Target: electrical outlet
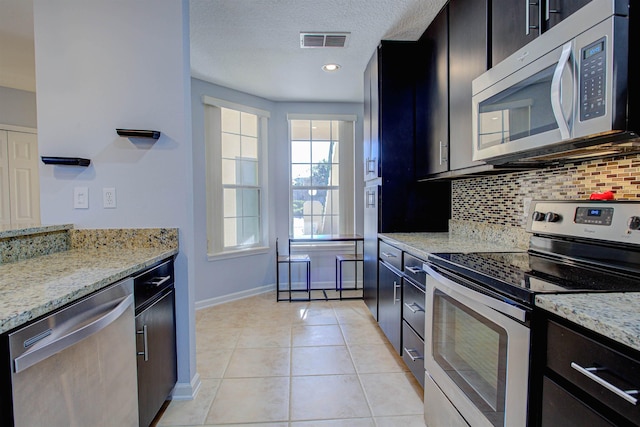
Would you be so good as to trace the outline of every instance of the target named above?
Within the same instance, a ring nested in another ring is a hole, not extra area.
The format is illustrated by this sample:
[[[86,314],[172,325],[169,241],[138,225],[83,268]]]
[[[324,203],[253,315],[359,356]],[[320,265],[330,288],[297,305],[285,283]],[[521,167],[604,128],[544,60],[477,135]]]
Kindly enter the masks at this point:
[[[88,199],[89,195],[88,191],[88,187],[74,187],[74,196],[73,201],[74,205],[74,209],[88,209]]]
[[[103,208],[116,208],[116,192],[115,188],[111,187],[109,188],[103,188]]]

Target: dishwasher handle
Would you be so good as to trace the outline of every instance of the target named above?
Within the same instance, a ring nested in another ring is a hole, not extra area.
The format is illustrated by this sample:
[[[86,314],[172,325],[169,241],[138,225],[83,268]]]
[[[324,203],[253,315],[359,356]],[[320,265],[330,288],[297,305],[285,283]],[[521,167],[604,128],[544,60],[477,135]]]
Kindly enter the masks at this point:
[[[134,299],[133,293],[125,297],[115,301],[117,305],[109,304],[110,308],[94,315],[95,319],[90,322],[74,328],[47,344],[41,347],[34,347],[13,360],[13,368],[15,373],[18,373],[57,353],[66,349],[78,342],[104,329],[114,322],[133,305]]]

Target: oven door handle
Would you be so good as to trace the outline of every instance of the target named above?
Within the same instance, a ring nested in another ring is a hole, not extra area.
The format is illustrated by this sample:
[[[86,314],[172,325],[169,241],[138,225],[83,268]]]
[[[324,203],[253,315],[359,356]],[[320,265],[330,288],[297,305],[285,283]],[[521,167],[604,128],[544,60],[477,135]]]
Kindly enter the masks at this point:
[[[442,275],[427,264],[423,264],[423,270],[439,283],[438,289],[451,296],[458,294],[491,308],[503,314],[507,315],[523,322],[526,322],[527,312],[515,306],[473,290],[455,282]]]

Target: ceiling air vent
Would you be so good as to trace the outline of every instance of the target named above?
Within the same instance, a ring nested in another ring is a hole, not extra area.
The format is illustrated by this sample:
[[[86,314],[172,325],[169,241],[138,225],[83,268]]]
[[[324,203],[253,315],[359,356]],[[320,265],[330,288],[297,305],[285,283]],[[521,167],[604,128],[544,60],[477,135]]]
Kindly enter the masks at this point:
[[[346,47],[350,33],[346,32],[300,32],[300,48],[321,48]]]

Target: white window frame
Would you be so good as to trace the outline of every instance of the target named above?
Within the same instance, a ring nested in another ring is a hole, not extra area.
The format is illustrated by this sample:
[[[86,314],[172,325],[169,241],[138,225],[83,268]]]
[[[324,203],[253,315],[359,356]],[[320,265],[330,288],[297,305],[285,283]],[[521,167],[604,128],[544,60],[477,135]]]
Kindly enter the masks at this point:
[[[339,168],[340,172],[339,179],[339,226],[342,234],[353,234],[355,231],[355,124],[357,119],[357,115],[315,114],[287,114],[288,136],[289,193],[289,235],[293,237],[293,189],[291,171],[291,120],[330,120],[343,122],[346,124],[340,126],[339,147]]]
[[[204,107],[206,162],[207,232],[207,256],[210,261],[265,253],[269,251],[268,210],[268,121],[271,114],[267,111],[208,96],[202,96]],[[258,169],[260,196],[260,240],[256,245],[246,248],[224,249],[223,227],[224,205],[219,202],[223,200],[222,168],[221,127],[220,108],[225,108],[251,114],[258,116]]]

